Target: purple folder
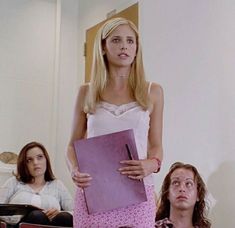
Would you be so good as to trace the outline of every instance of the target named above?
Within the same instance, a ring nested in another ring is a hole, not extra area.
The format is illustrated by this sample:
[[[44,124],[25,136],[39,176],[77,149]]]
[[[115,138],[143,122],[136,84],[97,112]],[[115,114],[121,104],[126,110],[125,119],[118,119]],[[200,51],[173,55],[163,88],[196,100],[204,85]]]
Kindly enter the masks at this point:
[[[103,212],[124,207],[133,205],[147,201],[147,199],[144,184],[142,180],[133,180],[124,175],[120,174],[118,170],[122,165],[119,161],[133,159],[138,160],[138,156],[135,141],[133,129],[127,130],[100,136],[75,141],[74,144],[80,172],[89,173],[92,177],[91,185],[84,189],[85,197],[89,214],[99,212]]]

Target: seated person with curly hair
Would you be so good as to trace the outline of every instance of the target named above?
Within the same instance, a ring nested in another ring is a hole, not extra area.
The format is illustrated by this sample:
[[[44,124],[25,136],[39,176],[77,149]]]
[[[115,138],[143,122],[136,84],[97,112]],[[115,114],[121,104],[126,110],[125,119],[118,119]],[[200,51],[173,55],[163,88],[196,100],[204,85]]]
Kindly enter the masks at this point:
[[[205,199],[206,195],[206,188],[205,184],[200,175],[195,167],[189,164],[184,164],[179,162],[175,162],[171,167],[163,182],[161,189],[161,195],[160,195],[158,208],[156,216],[156,222],[155,227],[160,228],[211,228],[211,223],[206,217],[207,207]]]

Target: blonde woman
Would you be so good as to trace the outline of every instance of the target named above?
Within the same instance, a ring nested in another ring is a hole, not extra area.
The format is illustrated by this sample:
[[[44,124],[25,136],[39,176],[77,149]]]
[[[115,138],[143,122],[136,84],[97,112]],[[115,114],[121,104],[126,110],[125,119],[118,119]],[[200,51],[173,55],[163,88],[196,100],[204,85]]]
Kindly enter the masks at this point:
[[[131,22],[123,18],[114,18],[106,22],[99,30],[96,37],[94,46],[92,76],[90,84],[81,85],[78,95],[76,103],[72,133],[67,152],[68,164],[74,182],[78,187],[75,200],[74,223],[74,227],[150,227],[154,227],[155,213],[156,208],[152,173],[160,171],[161,161],[163,156],[162,141],[163,101],[163,91],[160,85],[146,81],[144,72],[141,48],[139,40],[139,35],[136,26]],[[120,168],[121,174],[126,175],[130,178],[138,180],[142,179],[144,180],[148,201],[139,204],[102,213],[88,214],[82,189],[92,184],[92,176],[86,173],[80,173],[78,167],[73,144],[75,140],[97,136],[116,132],[127,129],[133,129],[137,146],[138,153],[140,160],[123,161],[124,167]]]

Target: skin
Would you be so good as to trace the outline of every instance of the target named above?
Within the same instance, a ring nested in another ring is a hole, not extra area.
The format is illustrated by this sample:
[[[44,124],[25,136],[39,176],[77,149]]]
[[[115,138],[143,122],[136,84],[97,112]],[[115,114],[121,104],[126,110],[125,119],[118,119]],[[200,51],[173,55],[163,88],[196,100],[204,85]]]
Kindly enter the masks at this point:
[[[170,220],[174,223],[175,227],[188,228],[193,227],[192,220],[193,213],[195,204],[198,199],[197,184],[195,180],[194,179],[194,173],[190,170],[182,168],[179,168],[174,171],[171,176],[171,185],[170,185],[168,198],[170,202]]]
[[[136,39],[136,37],[134,31],[127,25],[120,25],[112,32],[110,36],[107,37],[105,44],[103,48],[104,52],[106,55],[110,66],[112,71],[110,71],[110,75],[117,74],[118,71],[119,76],[127,76],[129,72],[131,63],[132,63],[135,57],[137,48]],[[121,75],[120,71],[121,73],[123,69],[123,75]]]
[[[134,100],[128,87],[128,77],[130,73],[132,63],[135,57],[137,46],[135,32],[127,25],[120,25],[108,36],[104,45],[103,50],[104,54],[107,56],[109,68],[109,80],[105,89],[102,95],[103,100],[112,104],[119,105],[128,103],[134,101]],[[150,94],[150,100],[152,104],[152,107],[150,111],[150,126],[148,138],[149,143],[148,145],[148,159],[139,160],[121,161],[121,163],[127,165],[118,170],[124,175],[126,175],[130,178],[135,179],[141,179],[156,171],[156,161],[149,158],[156,157],[162,160],[162,129],[163,95],[163,90],[158,84],[152,83]],[[68,165],[71,171],[73,180],[76,185],[82,188],[89,186],[91,183],[92,177],[86,173],[80,173],[77,167],[78,166],[73,145],[73,141],[84,138],[86,133],[86,115],[83,111],[83,107],[85,96],[89,85],[82,85],[79,91],[76,103],[72,133],[67,153]]]
[[[38,191],[42,190],[46,183],[45,178],[44,180],[44,175],[46,171],[47,166],[46,163],[46,157],[45,157],[43,152],[40,148],[36,147],[32,148],[27,151],[26,159],[27,161],[27,167],[28,169],[30,174],[34,177],[34,181],[33,182],[28,184],[35,192],[40,192]],[[44,211],[44,212],[50,220],[51,219],[59,213],[60,211],[55,208],[51,208],[49,209]]]

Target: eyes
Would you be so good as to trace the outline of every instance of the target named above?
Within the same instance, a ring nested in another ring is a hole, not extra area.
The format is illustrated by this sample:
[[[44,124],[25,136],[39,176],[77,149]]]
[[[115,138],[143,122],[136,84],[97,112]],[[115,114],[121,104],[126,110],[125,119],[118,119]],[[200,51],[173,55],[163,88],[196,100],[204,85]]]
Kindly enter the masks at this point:
[[[42,154],[40,154],[38,155],[34,158],[30,157],[27,158],[26,161],[28,164],[33,162],[35,158],[37,161],[40,161],[44,159],[44,155]]]
[[[186,188],[190,188],[189,189],[194,187],[194,182],[191,180],[186,180],[188,181],[183,181]],[[171,182],[171,186],[175,188],[180,187],[182,182],[178,180],[174,180]]]
[[[122,41],[121,37],[114,37],[111,41],[112,43],[117,44],[122,42]],[[134,44],[135,43],[135,39],[133,38],[127,38],[126,41],[128,44]]]

